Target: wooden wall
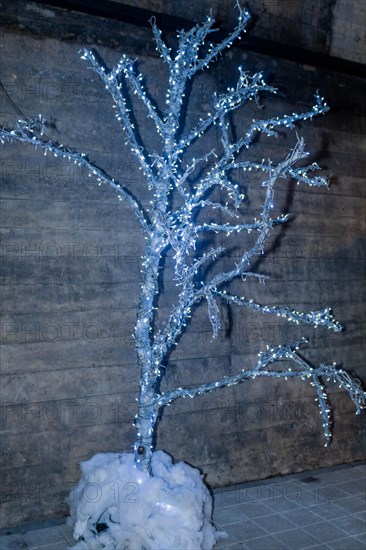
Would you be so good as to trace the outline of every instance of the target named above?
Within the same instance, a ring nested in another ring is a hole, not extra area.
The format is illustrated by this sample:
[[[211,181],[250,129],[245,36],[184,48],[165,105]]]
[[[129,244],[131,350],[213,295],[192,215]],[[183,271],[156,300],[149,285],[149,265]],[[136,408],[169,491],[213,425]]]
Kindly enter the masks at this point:
[[[65,514],[64,496],[79,477],[79,462],[101,451],[129,451],[135,438],[132,423],[138,379],[132,332],[138,297],[143,241],[131,214],[109,189],[100,186],[77,168],[22,144],[3,145],[1,151],[1,289],[2,307],[1,328],[1,470],[3,526]],[[251,366],[259,350],[306,336],[311,340],[304,355],[316,364],[336,361],[365,381],[365,216],[366,210],[365,175],[366,87],[363,80],[233,49],[218,65],[197,79],[190,95],[187,120],[192,122],[209,108],[210,93],[234,83],[236,67],[240,64],[250,71],[264,70],[268,81],[281,89],[277,97],[264,100],[264,116],[309,109],[315,89],[328,98],[332,112],[298,128],[314,158],[333,182],[330,190],[309,189],[282,182],[277,197],[276,210],[294,213],[294,220],[285,228],[274,233],[259,269],[273,276],[264,287],[251,281],[236,283],[232,288],[267,304],[284,304],[307,310],[329,305],[346,330],[341,334],[290,325],[273,318],[222,307],[223,325],[217,341],[212,342],[205,305],[197,309],[187,330],[171,357],[163,387],[194,384]],[[335,407],[333,444],[325,450],[313,390],[303,383],[260,379],[192,400],[177,402],[164,412],[159,428],[157,447],[204,470],[212,487],[364,459],[364,418],[355,416],[353,405],[344,392],[330,385],[331,402]],[[20,25],[3,26],[1,37],[2,83],[13,101],[28,116],[45,115],[49,122],[48,132],[54,139],[86,153],[145,201],[150,200],[145,185],[122,138],[106,90],[77,54],[84,44],[96,47],[111,66],[123,51],[139,57],[152,94],[162,101],[165,72],[151,45],[148,30],[68,13],[56,19],[48,12],[23,11]],[[281,134],[278,139],[260,139],[250,152],[252,159],[282,158],[295,143],[294,136]],[[242,216],[258,213],[258,181],[240,179],[250,198]],[[163,316],[175,295],[169,259],[161,304]],[[1,123],[10,126],[19,117],[3,93],[1,97]],[[141,107],[135,115],[149,147],[158,144]],[[233,129],[240,136],[255,114],[251,107],[233,118]],[[224,261],[230,266],[243,244],[235,240]],[[207,135],[207,151],[218,143],[218,135]],[[48,37],[59,26],[63,41]]]
[[[255,24],[251,31],[254,36],[263,38],[291,46],[300,47],[319,53],[326,54],[361,63],[365,63],[366,43],[366,4],[349,0],[251,0],[246,3],[240,2],[251,11]],[[211,11],[222,27],[229,29],[235,22],[236,13],[233,7],[236,1],[230,0],[199,0],[188,5],[180,0],[172,0],[168,3],[164,0],[114,0],[118,3],[125,4],[133,7],[144,8],[160,13],[165,13],[193,20],[200,21]]]

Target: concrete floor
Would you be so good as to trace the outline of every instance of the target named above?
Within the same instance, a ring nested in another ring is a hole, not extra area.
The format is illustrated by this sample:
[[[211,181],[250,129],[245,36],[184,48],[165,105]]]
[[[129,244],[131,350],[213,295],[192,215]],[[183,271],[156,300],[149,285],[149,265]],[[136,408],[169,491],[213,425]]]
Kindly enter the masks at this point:
[[[275,478],[259,482],[253,482],[220,489],[214,491],[214,520],[218,528],[227,532],[228,537],[217,542],[215,550],[236,549],[259,550],[300,550],[305,549],[366,550],[366,464],[359,463],[351,466],[341,466]],[[63,550],[74,543],[71,529],[59,520],[49,520],[36,525],[31,525],[0,531],[0,550],[28,549]]]

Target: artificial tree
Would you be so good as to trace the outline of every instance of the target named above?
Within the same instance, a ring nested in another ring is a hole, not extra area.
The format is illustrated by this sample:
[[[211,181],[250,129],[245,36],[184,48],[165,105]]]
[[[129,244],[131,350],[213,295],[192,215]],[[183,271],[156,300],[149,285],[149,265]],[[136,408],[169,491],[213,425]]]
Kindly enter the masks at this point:
[[[211,110],[190,129],[186,129],[184,121],[185,92],[195,74],[203,70],[244,33],[250,18],[249,13],[238,5],[238,24],[232,33],[219,43],[205,45],[214,23],[212,16],[190,30],[178,32],[178,45],[174,53],[165,42],[154,18],[151,23],[157,49],[167,67],[169,75],[164,109],[160,109],[148,95],[134,61],[125,56],[110,70],[96,52],[84,49],[81,55],[100,77],[113,100],[117,119],[151,193],[150,206],[143,206],[128,184],[117,181],[90,160],[86,154],[73,151],[44,135],[46,120],[19,120],[13,130],[3,128],[0,133],[1,140],[25,142],[85,168],[102,184],[109,186],[132,210],[146,241],[142,265],[142,284],[134,333],[140,376],[134,455],[97,455],[83,466],[83,478],[70,501],[76,526],[76,536],[85,540],[79,547],[132,548],[188,548],[190,544],[211,548],[217,537],[210,523],[211,511],[210,497],[192,469],[180,469],[187,490],[193,484],[203,496],[195,538],[161,538],[152,532],[152,501],[147,507],[151,515],[141,515],[139,527],[133,518],[124,523],[128,511],[105,495],[96,503],[85,502],[83,494],[86,484],[122,479],[138,480],[139,487],[150,487],[149,480],[158,478],[176,489],[180,483],[166,480],[178,472],[165,455],[154,452],[154,439],[161,410],[180,397],[193,397],[261,376],[285,379],[300,378],[314,386],[320,410],[326,445],[330,442],[330,412],[323,379],[331,379],[348,392],[355,404],[357,415],[365,404],[365,395],[358,381],[334,364],[313,367],[298,351],[304,340],[278,346],[261,352],[255,366],[246,366],[238,373],[192,387],[179,387],[165,393],[161,391],[161,381],[169,364],[169,354],[187,325],[193,308],[206,300],[213,338],[217,337],[220,327],[219,302],[282,317],[291,322],[322,326],[337,333],[342,327],[333,317],[329,308],[305,313],[287,307],[262,305],[242,295],[230,293],[230,281],[255,277],[261,283],[266,277],[255,269],[256,259],[264,253],[266,242],[274,227],[288,222],[288,215],[271,217],[274,201],[275,186],[281,178],[316,187],[329,186],[326,178],[313,174],[319,165],[299,163],[308,157],[303,139],[298,137],[296,146],[279,162],[249,160],[247,151],[260,134],[276,136],[279,128],[295,128],[295,123],[325,113],[329,108],[317,92],[314,106],[307,112],[253,120],[242,137],[234,139],[228,123],[231,113],[253,99],[258,105],[260,92],[275,94],[276,89],[266,84],[261,72],[250,76],[239,66],[237,85],[213,96]],[[200,254],[202,239],[214,233],[228,238],[233,234],[255,234],[255,239],[248,245],[244,245],[238,259],[230,268],[210,276],[207,266],[226,254],[227,246],[215,245]],[[174,279],[179,289],[177,301],[172,307],[169,317],[159,324],[157,320],[162,262],[171,250],[174,263]],[[243,207],[244,193],[235,180],[239,171],[245,174],[251,170],[261,175],[264,197],[257,219],[248,220]],[[153,122],[161,144],[160,150],[151,151],[143,145],[131,112],[128,88],[137,95]],[[220,146],[196,158],[192,157],[191,149],[213,127],[219,132]],[[164,488],[155,486],[153,500],[157,501]],[[213,221],[199,222],[202,210]],[[139,499],[148,501],[141,488]],[[217,211],[224,221],[214,221]],[[172,532],[178,530],[173,521]],[[220,197],[214,198],[218,188]]]

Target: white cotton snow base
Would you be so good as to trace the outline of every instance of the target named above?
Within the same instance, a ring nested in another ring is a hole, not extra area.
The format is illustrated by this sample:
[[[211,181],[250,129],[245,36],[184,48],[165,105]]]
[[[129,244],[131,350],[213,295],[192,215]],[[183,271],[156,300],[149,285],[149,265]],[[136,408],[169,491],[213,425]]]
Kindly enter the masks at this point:
[[[72,549],[85,550],[113,549],[124,550],[211,550],[219,538],[225,538],[227,534],[216,530],[211,522],[212,510],[212,499],[199,471],[184,463],[173,464],[170,456],[162,451],[153,452],[152,463],[152,478],[134,467],[133,453],[99,453],[89,460],[81,463],[82,476],[78,484],[71,492],[68,498],[70,513],[69,524],[74,526],[74,538],[79,541]]]

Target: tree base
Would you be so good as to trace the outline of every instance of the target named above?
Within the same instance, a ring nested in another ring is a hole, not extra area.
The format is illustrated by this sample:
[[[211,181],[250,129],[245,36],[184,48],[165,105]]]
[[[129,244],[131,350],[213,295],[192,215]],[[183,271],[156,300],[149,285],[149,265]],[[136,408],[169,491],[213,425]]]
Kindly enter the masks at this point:
[[[211,521],[212,513],[212,499],[199,471],[183,462],[174,465],[170,456],[162,451],[153,452],[151,467],[153,475],[149,476],[135,467],[133,453],[99,453],[89,460],[81,463],[82,477],[78,484],[71,492],[68,498],[70,510],[69,524],[74,526],[74,538],[79,541],[73,548],[81,550],[107,549],[130,550],[161,550],[196,549],[211,550],[219,538],[226,538],[226,533],[218,532]]]

